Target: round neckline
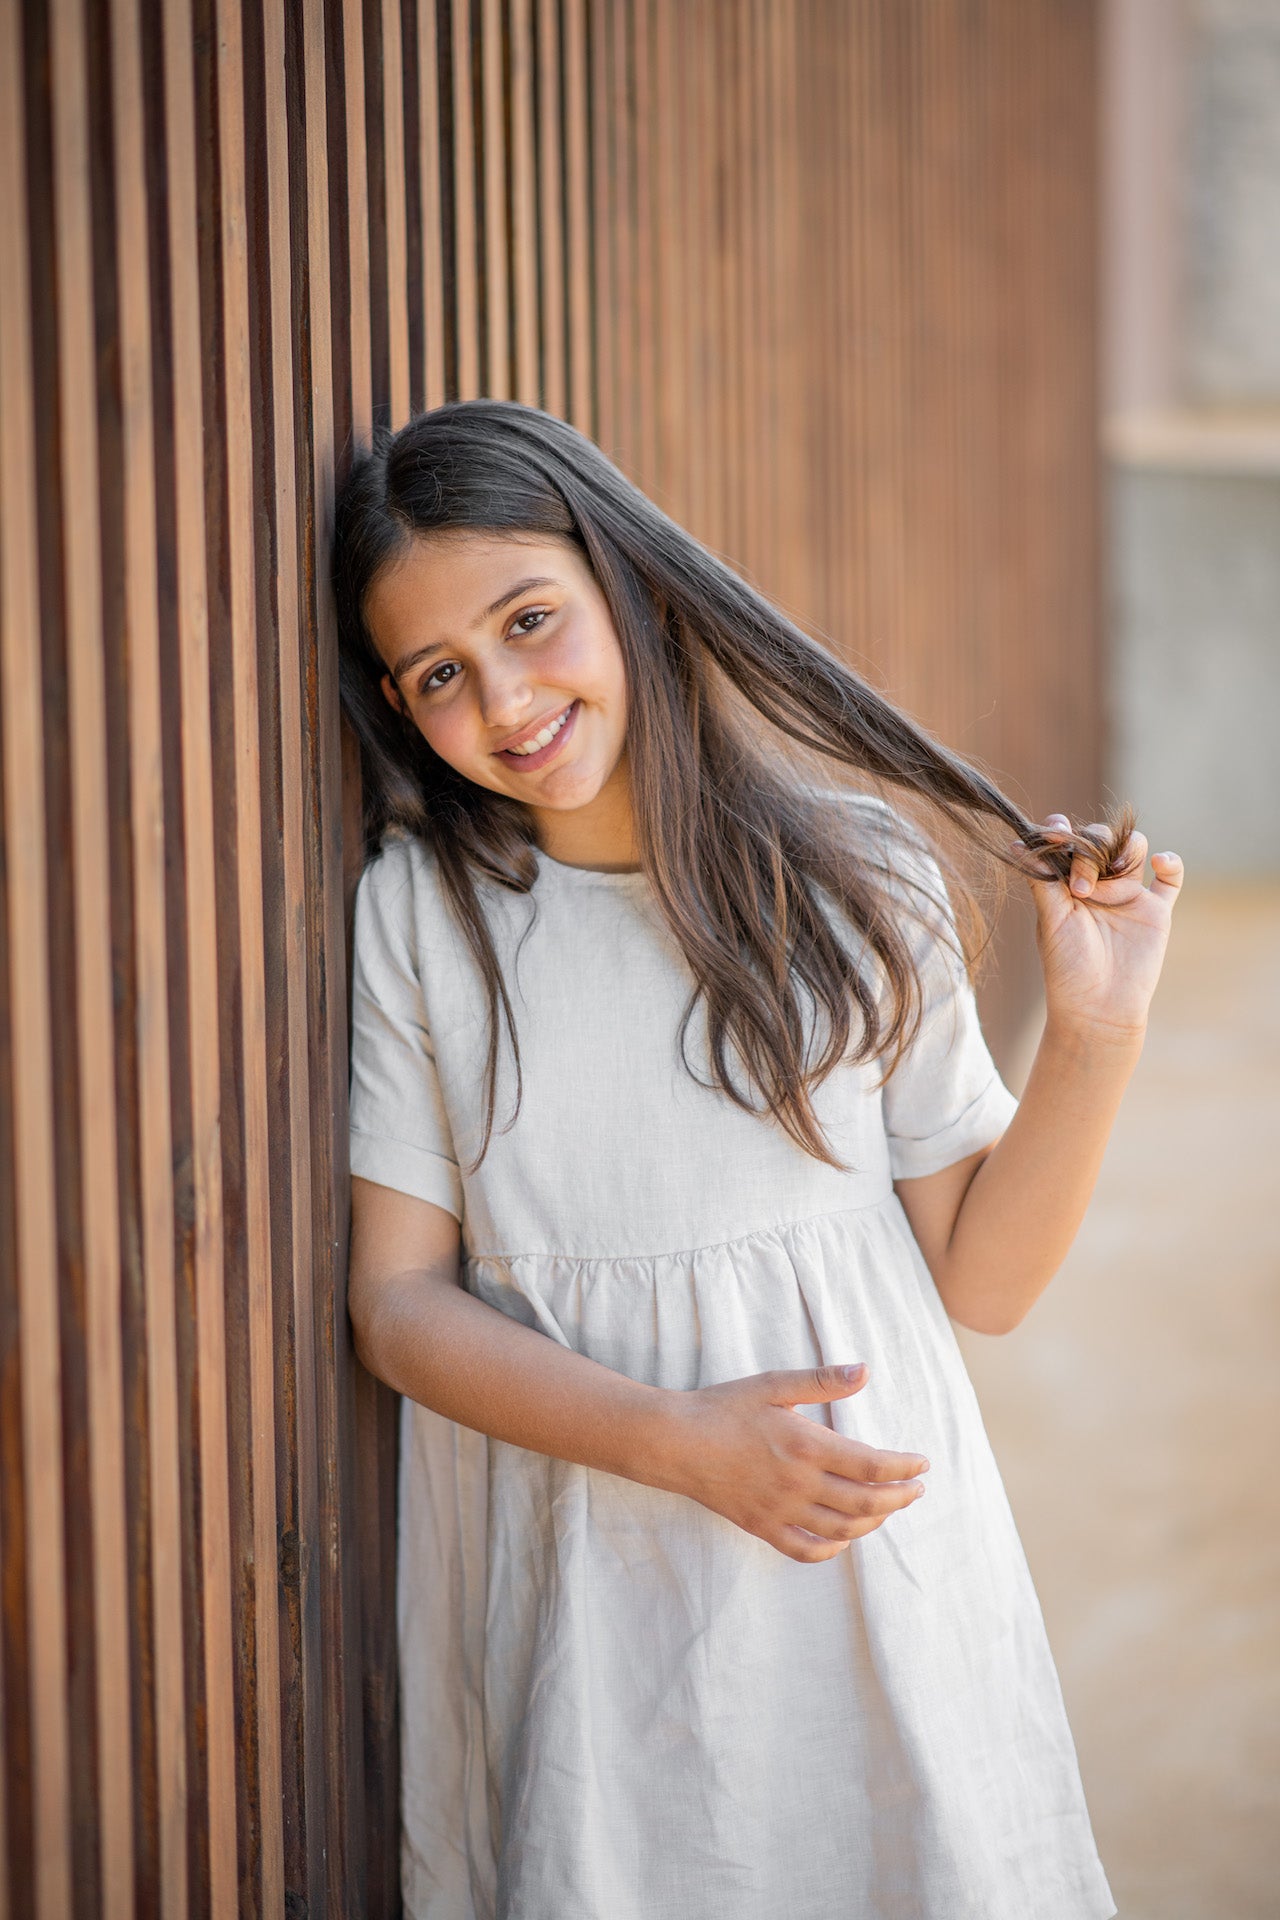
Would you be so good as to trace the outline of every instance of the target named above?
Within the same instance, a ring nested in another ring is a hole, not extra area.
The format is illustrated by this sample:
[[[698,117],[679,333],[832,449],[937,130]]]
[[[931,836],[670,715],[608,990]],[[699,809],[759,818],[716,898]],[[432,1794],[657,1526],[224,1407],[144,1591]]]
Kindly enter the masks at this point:
[[[648,875],[643,869],[629,870],[607,870],[576,866],[556,859],[535,845],[535,854],[540,872],[551,872],[579,882],[628,887],[648,886]]]

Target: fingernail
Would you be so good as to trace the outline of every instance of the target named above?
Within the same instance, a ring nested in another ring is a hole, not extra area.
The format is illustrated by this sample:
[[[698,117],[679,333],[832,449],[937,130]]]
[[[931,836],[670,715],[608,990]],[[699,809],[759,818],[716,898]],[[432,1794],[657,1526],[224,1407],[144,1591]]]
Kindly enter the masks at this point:
[[[851,1365],[846,1365],[841,1370],[844,1378],[849,1382],[857,1379],[864,1369],[864,1362]]]
[[[1087,895],[1091,888],[1091,884],[1085,877],[1078,877],[1071,882],[1072,891],[1081,896]]]

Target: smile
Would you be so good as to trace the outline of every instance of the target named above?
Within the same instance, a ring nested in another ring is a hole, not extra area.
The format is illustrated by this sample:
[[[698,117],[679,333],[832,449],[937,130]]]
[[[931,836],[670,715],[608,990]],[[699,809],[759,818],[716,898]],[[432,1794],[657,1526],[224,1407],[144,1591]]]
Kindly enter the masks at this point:
[[[498,750],[496,756],[526,771],[535,770],[549,761],[560,748],[571,729],[580,704],[576,699],[537,732],[518,744]]]

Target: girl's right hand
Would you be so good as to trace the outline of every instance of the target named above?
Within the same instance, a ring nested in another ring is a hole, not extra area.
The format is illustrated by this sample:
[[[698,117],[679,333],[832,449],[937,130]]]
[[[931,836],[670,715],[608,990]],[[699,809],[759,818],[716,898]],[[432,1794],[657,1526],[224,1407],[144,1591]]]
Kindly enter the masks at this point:
[[[668,1396],[664,1410],[664,1463],[660,1486],[690,1497],[799,1562],[827,1561],[925,1492],[923,1482],[914,1477],[929,1469],[922,1455],[881,1450],[843,1436],[793,1410],[849,1396],[867,1383],[866,1365],[848,1366],[826,1365],[810,1370],[773,1371]]]

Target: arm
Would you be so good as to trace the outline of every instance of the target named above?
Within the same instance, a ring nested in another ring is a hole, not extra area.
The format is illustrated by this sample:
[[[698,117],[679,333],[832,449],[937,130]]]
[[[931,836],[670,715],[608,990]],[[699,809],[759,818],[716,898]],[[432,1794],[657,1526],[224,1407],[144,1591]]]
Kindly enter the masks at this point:
[[[1075,861],[1070,884],[1028,873],[1037,907],[1037,939],[1045,971],[1046,1027],[1018,1110],[998,1142],[928,1177],[895,1183],[897,1191],[949,1316],[975,1331],[1003,1334],[1019,1323],[1059,1268],[1083,1219],[1126,1084],[1140,1058],[1149,1003],[1159,974],[1183,867],[1176,855],[1155,855],[1152,887],[1141,884],[1147,842],[1135,833],[1128,848],[1129,869],[1101,880],[1081,858]]]
[[[829,1559],[923,1492],[921,1457],[871,1448],[794,1413],[793,1408],[849,1396],[867,1383],[866,1368],[834,1366],[763,1374],[687,1392],[660,1389],[630,1380],[471,1296],[459,1285],[460,1223],[442,1207],[354,1176],[348,1307],[360,1361],[395,1390],[468,1427],[512,1444],[692,1498],[799,1561]]]
[[[352,1234],[348,1306],[361,1362],[397,1391],[462,1424],[522,1447],[645,1482],[652,1469],[664,1392],[626,1378],[509,1317],[466,1292],[459,1283],[460,1231],[457,1219],[441,1207],[359,1177],[352,1179]]]

